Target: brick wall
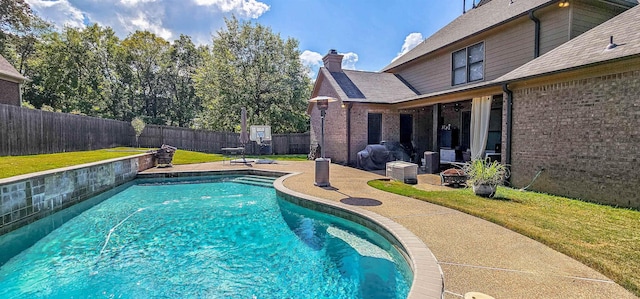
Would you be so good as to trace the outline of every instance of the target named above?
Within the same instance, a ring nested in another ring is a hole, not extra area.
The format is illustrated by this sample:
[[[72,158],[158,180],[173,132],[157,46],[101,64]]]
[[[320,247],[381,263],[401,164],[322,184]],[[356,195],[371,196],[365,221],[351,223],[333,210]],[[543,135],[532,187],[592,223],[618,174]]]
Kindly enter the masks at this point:
[[[336,162],[341,163],[347,160],[346,153],[346,109],[341,107],[341,102],[338,101],[329,103],[329,107],[326,112],[325,121],[325,156],[332,159],[332,162]],[[321,143],[321,119],[320,112],[315,105],[311,108],[310,121],[310,142],[311,146]],[[338,96],[329,83],[323,82],[318,92],[319,95],[333,97],[337,99]]]
[[[512,182],[516,188],[528,185],[540,168],[546,169],[529,189],[617,206],[640,208],[640,168],[638,164],[640,157],[638,149],[640,142],[640,70],[534,87],[514,88],[512,146]]]
[[[20,106],[20,93],[19,84],[3,80],[0,79],[0,104],[4,104],[16,106]]]
[[[356,165],[357,153],[365,148],[368,144],[368,113],[382,113],[382,132],[381,141],[399,141],[400,113],[395,109],[389,109],[382,105],[362,104],[354,104],[351,113],[351,163]]]
[[[389,141],[399,141],[400,113],[395,109],[389,109],[381,105],[377,105],[358,103],[354,103],[351,110],[351,140],[350,157],[347,157],[347,108],[342,108],[339,101],[330,104],[325,117],[325,156],[331,158],[334,163],[348,163],[356,165],[357,153],[365,148],[368,143],[368,113],[380,113],[383,115],[382,124],[382,140]],[[320,113],[314,106],[311,112],[311,132],[310,137],[312,145],[320,143],[321,129],[321,122]]]

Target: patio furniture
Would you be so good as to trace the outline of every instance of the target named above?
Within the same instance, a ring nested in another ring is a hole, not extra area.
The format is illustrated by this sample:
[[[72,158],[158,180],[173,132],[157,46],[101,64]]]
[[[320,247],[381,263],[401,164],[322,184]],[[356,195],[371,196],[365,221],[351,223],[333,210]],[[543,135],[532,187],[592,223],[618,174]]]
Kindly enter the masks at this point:
[[[401,161],[395,161],[386,163],[386,176],[398,181],[408,184],[417,184],[417,169],[418,165],[413,163]]]
[[[244,158],[244,154],[245,148],[243,147],[230,147],[226,148],[221,148],[222,153],[225,157],[224,161],[223,159],[223,165],[227,159],[226,158],[229,158],[229,162],[230,164],[235,163],[244,163],[242,164],[250,163],[250,161]],[[237,158],[237,157],[242,155],[243,156],[242,160],[238,159]]]
[[[441,180],[441,184],[448,186],[458,187],[461,185],[466,185],[467,176],[463,170],[458,168],[450,168],[440,173]]]
[[[169,145],[163,144],[159,150],[154,154],[157,163],[157,167],[172,167],[172,159],[174,154],[177,150],[177,148]]]

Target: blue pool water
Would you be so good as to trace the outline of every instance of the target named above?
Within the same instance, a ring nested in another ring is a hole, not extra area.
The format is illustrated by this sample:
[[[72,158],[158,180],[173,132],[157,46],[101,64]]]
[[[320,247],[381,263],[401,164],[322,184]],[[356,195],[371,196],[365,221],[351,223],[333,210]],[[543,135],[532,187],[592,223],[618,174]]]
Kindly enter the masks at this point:
[[[214,182],[182,184],[135,184],[63,224],[30,247],[14,256],[0,267],[0,298],[406,298],[410,287],[411,274],[403,258],[385,239],[370,230],[343,219],[302,208],[277,197],[273,188],[254,186],[224,180]]]

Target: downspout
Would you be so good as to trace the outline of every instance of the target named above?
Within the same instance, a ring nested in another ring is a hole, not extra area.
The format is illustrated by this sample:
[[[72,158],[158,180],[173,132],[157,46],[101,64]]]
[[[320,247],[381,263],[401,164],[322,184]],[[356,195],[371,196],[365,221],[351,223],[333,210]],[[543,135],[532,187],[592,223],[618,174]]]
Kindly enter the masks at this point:
[[[351,111],[353,104],[354,103],[348,103],[347,106],[347,115],[346,119],[347,131],[347,165],[351,165],[351,159],[350,161],[351,155]]]
[[[530,11],[529,12],[529,18],[533,21],[535,25],[534,42],[534,58],[536,58],[540,56],[540,30],[541,24],[539,19],[535,17],[534,12],[536,11],[532,10]]]
[[[505,164],[510,165],[512,161],[511,160],[511,152],[512,148],[511,144],[512,134],[512,113],[513,97],[513,93],[508,87],[506,83],[502,85],[503,92],[507,95],[506,110],[506,128],[505,151]]]

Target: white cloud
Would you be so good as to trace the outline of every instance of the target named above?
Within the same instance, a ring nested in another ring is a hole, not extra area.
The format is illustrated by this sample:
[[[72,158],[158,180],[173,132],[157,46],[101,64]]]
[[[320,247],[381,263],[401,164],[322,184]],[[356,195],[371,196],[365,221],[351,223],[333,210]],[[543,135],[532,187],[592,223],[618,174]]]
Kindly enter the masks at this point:
[[[355,66],[359,59],[358,55],[356,53],[350,52],[348,53],[339,53],[340,55],[344,55],[342,62],[342,68],[345,69],[355,70],[357,66]]]
[[[423,41],[423,37],[421,33],[412,33],[407,36],[406,36],[403,46],[402,44],[401,52],[391,61],[393,61],[405,54],[418,45]]]
[[[300,56],[300,58],[303,64],[309,66],[319,66],[322,62],[322,58],[323,56],[319,53],[307,50],[305,50]]]
[[[318,70],[323,64],[322,60],[323,56],[320,53],[306,50],[299,56],[302,64],[309,68],[308,76],[311,78],[315,78]],[[356,64],[360,58],[356,53],[350,52],[348,53],[338,53],[343,56],[342,65],[343,70],[344,69],[356,70]]]
[[[192,37],[194,42],[201,44],[211,44],[211,35],[225,26],[224,18],[234,14],[240,18],[246,19],[259,17],[270,9],[269,5],[265,4],[265,0],[106,0],[26,0],[38,15],[54,24],[59,30],[66,26],[82,27],[86,24],[96,23],[104,27],[111,27],[120,38],[124,38],[136,30],[147,30],[165,39],[176,38],[179,32]]]
[[[120,0],[120,3],[126,6],[135,6],[139,4],[140,3],[156,2],[158,0]]]
[[[303,65],[307,67],[308,69],[307,75],[311,78],[314,79],[316,76],[318,70],[322,63],[322,58],[323,56],[319,53],[307,50],[306,50],[300,55],[300,59]]]
[[[166,40],[169,40],[173,35],[171,31],[165,28],[163,28],[161,23],[153,22],[149,21],[149,19],[143,12],[139,12],[136,18],[131,19],[120,17],[120,22],[131,32],[138,30],[145,30],[149,31]]]
[[[270,9],[269,5],[255,0],[193,0],[197,5],[204,6],[212,6],[216,7],[220,10],[225,13],[231,12],[243,17],[247,17],[256,19]]]
[[[67,0],[48,1],[42,0],[26,0],[27,3],[37,12],[40,17],[53,23],[58,27],[68,26],[75,27],[84,27],[84,16],[82,11],[75,7]]]

